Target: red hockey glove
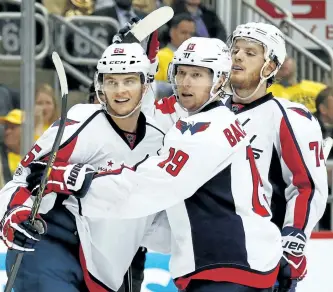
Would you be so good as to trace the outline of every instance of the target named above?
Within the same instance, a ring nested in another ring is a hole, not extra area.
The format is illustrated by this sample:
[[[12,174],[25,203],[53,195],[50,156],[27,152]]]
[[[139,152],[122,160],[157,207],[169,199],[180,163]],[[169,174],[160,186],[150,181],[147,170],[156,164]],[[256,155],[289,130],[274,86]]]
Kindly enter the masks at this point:
[[[91,184],[93,177],[95,173],[93,166],[86,164],[70,164],[63,162],[56,162],[53,166],[48,179],[47,184],[45,188],[44,194],[47,194],[53,192],[60,194],[73,195],[76,197],[80,198],[84,197],[88,190]],[[42,176],[47,163],[42,161],[33,161],[27,166],[31,169],[31,174],[27,176],[28,189],[33,193],[31,194],[35,196],[41,182]]]
[[[47,227],[46,222],[38,214],[33,225],[29,222],[29,217],[31,213],[31,208],[26,206],[16,206],[7,211],[1,221],[0,226],[0,235],[2,239],[5,244],[9,249],[13,249],[21,251],[34,251],[34,245],[40,240],[42,235],[46,233]]]

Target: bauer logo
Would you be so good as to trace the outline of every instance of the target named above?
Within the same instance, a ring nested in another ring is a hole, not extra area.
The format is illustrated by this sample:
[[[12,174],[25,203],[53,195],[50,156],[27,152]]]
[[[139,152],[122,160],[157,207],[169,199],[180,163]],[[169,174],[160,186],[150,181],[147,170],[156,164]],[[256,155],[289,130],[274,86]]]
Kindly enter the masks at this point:
[[[123,54],[124,53],[124,49],[122,48],[115,48],[114,50],[114,54]]]

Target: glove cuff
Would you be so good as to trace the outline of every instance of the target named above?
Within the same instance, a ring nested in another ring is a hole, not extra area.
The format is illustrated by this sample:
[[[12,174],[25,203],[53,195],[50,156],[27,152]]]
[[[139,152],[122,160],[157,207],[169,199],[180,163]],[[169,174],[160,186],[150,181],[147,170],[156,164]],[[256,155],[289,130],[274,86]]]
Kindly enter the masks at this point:
[[[66,184],[67,189],[72,192],[72,194],[76,197],[80,198],[84,197],[88,190],[91,184],[94,174],[95,174],[94,167],[88,164],[84,164],[80,163],[79,164],[69,165],[66,170],[64,174],[64,180]]]
[[[304,252],[306,244],[307,239],[305,233],[300,229],[288,226],[283,228],[281,233],[282,237],[282,243],[283,251],[296,257],[304,256]]]

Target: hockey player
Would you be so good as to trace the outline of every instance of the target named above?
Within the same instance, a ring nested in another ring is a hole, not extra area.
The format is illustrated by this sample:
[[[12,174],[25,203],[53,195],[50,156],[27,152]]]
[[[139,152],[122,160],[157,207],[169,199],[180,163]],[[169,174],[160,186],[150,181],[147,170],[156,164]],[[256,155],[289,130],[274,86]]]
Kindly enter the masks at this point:
[[[234,114],[222,104],[219,97],[231,69],[231,58],[227,47],[219,39],[191,38],[182,44],[177,51],[170,71],[176,97],[180,105],[188,111],[191,116],[178,120],[166,135],[163,146],[156,156],[150,156],[136,167],[136,171],[126,168],[97,174],[94,178],[87,194],[81,201],[81,217],[98,222],[107,217],[130,218],[143,217],[165,209],[167,214],[172,234],[170,271],[179,289],[191,292],[235,292],[271,291],[276,279],[282,254],[280,231],[268,218],[260,216],[255,208],[259,203],[269,211],[269,207],[263,196],[258,173],[248,138]],[[107,280],[100,271],[94,271],[93,275],[101,281]],[[94,230],[90,229],[91,245],[98,246],[98,238],[91,237]],[[104,237],[113,237],[108,228],[103,228]]]
[[[118,290],[122,283],[124,275],[143,240],[145,232],[149,235],[151,224],[153,229],[157,224],[153,216],[131,220],[106,219],[95,225],[93,236],[97,236],[101,243],[96,250],[89,245],[90,239],[83,236],[86,222],[80,219],[82,195],[89,186],[93,174],[97,171],[109,171],[113,169],[131,167],[143,160],[149,155],[155,154],[162,144],[164,133],[140,112],[141,101],[148,87],[151,64],[145,52],[139,44],[114,44],[107,48],[98,64],[95,84],[97,96],[99,91],[103,92],[105,100],[100,99],[102,105],[76,105],[68,113],[65,130],[55,165],[52,170],[38,217],[35,226],[30,226],[27,222],[33,200],[30,195],[37,189],[27,188],[27,182],[30,186],[39,180],[57,131],[58,122],[54,123],[37,142],[22,161],[13,178],[1,191],[0,213],[2,218],[0,226],[0,235],[9,248],[6,260],[6,268],[9,273],[18,251],[25,252],[14,286],[15,292],[28,291],[47,292],[58,291],[68,292],[85,291],[103,291]],[[100,272],[108,278],[104,289],[96,279],[90,276],[86,266],[93,273]],[[96,267],[91,264],[90,258],[86,258],[86,254],[92,255],[96,261],[100,260],[103,264]],[[106,241],[102,239],[104,228],[108,228],[113,236]],[[108,250],[108,258],[103,258],[103,249]],[[67,210],[64,205],[70,206],[72,213]],[[61,176],[64,181],[57,181]]]
[[[284,37],[280,30],[273,25],[262,23],[248,23],[238,26],[232,35],[230,41],[233,65],[231,73],[231,85],[234,96],[226,101],[226,105],[234,111],[239,119],[250,139],[265,190],[265,195],[272,208],[273,220],[281,230],[284,255],[281,261],[281,267],[279,275],[280,289],[287,289],[295,287],[296,281],[305,277],[307,264],[304,252],[312,231],[324,212],[328,191],[326,169],[323,153],[322,138],[320,127],[316,119],[303,105],[272,96],[270,93],[266,94],[267,87],[271,85],[277,72],[286,58],[286,50]],[[270,215],[259,203],[256,207],[262,215]]]

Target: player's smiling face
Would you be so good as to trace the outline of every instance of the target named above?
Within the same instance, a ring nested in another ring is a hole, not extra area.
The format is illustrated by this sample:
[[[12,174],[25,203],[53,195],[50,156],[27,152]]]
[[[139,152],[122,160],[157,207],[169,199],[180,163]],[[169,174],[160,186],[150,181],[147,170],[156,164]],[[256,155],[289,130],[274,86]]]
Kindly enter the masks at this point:
[[[194,111],[198,109],[209,99],[210,95],[210,91],[212,87],[212,72],[207,68],[194,66],[182,65],[178,65],[177,68],[176,77],[177,91],[179,98],[180,103],[189,111]]]
[[[261,69],[265,62],[264,55],[264,49],[262,45],[257,42],[244,39],[238,39],[233,45],[231,50],[232,58],[232,67],[230,79],[231,83],[235,89],[239,88],[243,89],[247,89],[256,88],[260,80],[260,73]]]
[[[132,112],[137,105],[140,101],[145,88],[143,84],[142,86],[140,75],[137,73],[130,73],[126,74],[105,74],[104,77],[103,86],[105,94],[108,104],[108,109],[111,114],[122,115],[126,115]]]

